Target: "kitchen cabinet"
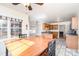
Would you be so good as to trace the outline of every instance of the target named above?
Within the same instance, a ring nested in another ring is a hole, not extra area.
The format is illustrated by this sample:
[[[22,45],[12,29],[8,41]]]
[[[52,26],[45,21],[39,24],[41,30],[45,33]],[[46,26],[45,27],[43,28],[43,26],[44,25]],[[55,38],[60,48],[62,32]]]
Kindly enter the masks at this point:
[[[58,30],[58,25],[56,24],[51,25],[46,23],[43,24],[43,29],[46,30]]]
[[[49,30],[50,25],[46,23],[43,23],[43,26],[42,26],[44,30]]]
[[[76,35],[66,35],[66,47],[71,49],[75,49],[78,50],[78,36]]]
[[[78,37],[78,53],[79,51],[79,35]]]
[[[57,24],[55,25],[51,25],[53,26],[53,30],[58,30],[58,25]]]
[[[50,24],[44,23],[43,26],[43,30],[49,31],[52,35],[53,38],[58,38],[58,24]]]
[[[58,38],[58,32],[52,32],[53,38]]]
[[[7,21],[5,16],[5,19],[0,18],[0,39],[8,38],[7,37]]]
[[[78,20],[76,16],[73,16],[72,19],[72,29],[78,29]]]
[[[42,33],[48,32],[46,33],[52,33],[53,34],[53,38],[61,38],[60,36],[60,32],[63,32],[63,37],[62,38],[65,38],[66,36],[65,37],[66,33],[69,33],[70,27],[70,21],[63,21],[65,22],[60,22],[48,23],[43,23],[42,31],[43,29]]]

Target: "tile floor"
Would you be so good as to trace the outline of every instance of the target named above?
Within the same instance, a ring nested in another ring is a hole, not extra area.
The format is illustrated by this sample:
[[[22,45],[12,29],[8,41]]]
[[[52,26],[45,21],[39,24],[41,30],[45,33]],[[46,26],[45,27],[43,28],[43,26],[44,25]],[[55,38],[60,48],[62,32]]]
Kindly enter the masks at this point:
[[[57,39],[56,42],[56,56],[79,56],[79,52],[75,50],[67,48],[66,49],[66,44],[64,39]]]

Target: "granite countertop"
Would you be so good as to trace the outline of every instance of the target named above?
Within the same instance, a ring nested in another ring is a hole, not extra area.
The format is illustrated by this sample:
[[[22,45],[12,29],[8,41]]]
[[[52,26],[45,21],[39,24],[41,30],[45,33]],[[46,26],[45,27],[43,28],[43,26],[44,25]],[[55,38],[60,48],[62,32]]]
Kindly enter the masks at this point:
[[[77,34],[67,34],[67,35],[78,36]]]
[[[77,35],[79,34],[74,34],[70,33],[67,35]]]

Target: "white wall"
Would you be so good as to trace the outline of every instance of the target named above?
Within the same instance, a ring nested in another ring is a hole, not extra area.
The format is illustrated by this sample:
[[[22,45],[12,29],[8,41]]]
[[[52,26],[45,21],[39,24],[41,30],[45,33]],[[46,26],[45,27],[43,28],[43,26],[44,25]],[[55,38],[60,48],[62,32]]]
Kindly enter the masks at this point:
[[[41,35],[42,33],[42,29],[43,31],[42,26],[43,23],[42,22],[38,22],[37,34],[37,35]]]

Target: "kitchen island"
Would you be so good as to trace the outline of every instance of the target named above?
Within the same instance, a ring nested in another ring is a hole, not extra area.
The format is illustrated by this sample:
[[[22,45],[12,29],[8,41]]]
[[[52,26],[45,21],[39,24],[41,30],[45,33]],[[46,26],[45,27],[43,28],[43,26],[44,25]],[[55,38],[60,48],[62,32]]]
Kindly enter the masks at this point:
[[[78,50],[78,35],[67,34],[66,37],[66,47],[71,49],[75,49]]]

